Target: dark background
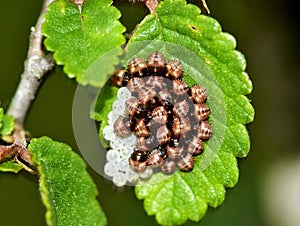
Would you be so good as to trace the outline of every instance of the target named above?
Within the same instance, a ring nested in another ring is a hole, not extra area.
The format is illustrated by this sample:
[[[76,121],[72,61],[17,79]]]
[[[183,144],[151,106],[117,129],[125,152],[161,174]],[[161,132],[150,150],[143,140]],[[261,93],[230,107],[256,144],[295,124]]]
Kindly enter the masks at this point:
[[[234,35],[238,43],[238,50],[242,51],[246,56],[248,64],[247,70],[253,82],[254,88],[253,93],[249,96],[256,110],[255,121],[249,125],[252,147],[247,158],[239,160],[240,176],[238,184],[232,189],[228,189],[225,202],[217,209],[209,208],[206,217],[199,223],[189,222],[185,225],[217,226],[221,225],[240,226],[274,226],[278,225],[293,226],[300,225],[300,220],[297,212],[300,208],[300,168],[299,109],[299,84],[300,79],[299,66],[300,39],[299,26],[299,1],[295,0],[284,1],[274,0],[207,0],[212,15],[222,24],[224,30]],[[41,0],[24,1],[1,1],[0,27],[1,31],[0,40],[1,46],[0,69],[0,105],[6,108],[15,91],[27,52],[30,27],[34,25],[38,16],[42,4]],[[45,81],[31,110],[26,123],[26,127],[31,133],[33,137],[47,135],[58,141],[62,141],[70,145],[74,150],[78,152],[72,129],[72,102],[77,83],[63,74],[61,67],[57,69]],[[7,226],[45,225],[44,215],[45,211],[39,196],[37,178],[26,173],[16,175],[9,173],[0,173],[0,225]],[[110,181],[105,180],[93,171],[89,169],[99,189],[99,200],[108,218],[109,225],[113,226],[130,225],[157,225],[154,216],[148,217],[144,211],[142,201],[136,200],[132,186],[120,191],[114,190]],[[140,21],[147,12],[146,8],[140,5],[121,2],[116,4],[123,13],[122,22],[131,30],[136,22]]]

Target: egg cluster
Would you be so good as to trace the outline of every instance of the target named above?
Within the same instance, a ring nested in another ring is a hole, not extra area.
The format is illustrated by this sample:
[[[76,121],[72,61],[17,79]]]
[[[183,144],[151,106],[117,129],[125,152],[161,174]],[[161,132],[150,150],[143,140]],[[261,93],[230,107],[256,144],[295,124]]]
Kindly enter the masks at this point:
[[[112,79],[113,84],[120,87],[119,91],[127,87],[126,95],[116,101],[113,106],[123,106],[119,110],[113,107],[119,114],[114,116],[112,132],[115,136],[122,140],[131,139],[134,135],[136,139],[134,144],[131,145],[131,154],[124,157],[132,171],[139,174],[153,169],[159,169],[166,174],[170,174],[174,172],[177,167],[183,171],[189,171],[193,169],[194,165],[194,160],[193,156],[201,154],[203,150],[203,141],[209,139],[212,134],[212,129],[208,121],[210,110],[205,103],[207,98],[206,89],[202,86],[197,84],[189,88],[187,84],[182,80],[182,66],[181,62],[174,60],[167,62],[163,54],[159,52],[153,52],[148,57],[147,62],[140,58],[132,58],[129,63],[127,69],[123,68],[119,69],[114,75]],[[115,141],[111,139],[111,145],[112,147]]]
[[[107,176],[111,177],[113,182],[116,186],[121,187],[127,184],[135,184],[138,178],[145,179],[151,176],[153,172],[153,169],[149,167],[144,171],[139,173],[135,172],[130,168],[128,160],[134,151],[136,145],[137,139],[133,132],[128,137],[121,137],[116,134],[114,130],[114,125],[116,121],[119,117],[123,117],[125,112],[125,104],[127,100],[131,98],[131,92],[125,87],[120,87],[117,94],[117,99],[113,102],[112,111],[108,115],[108,124],[104,128],[102,132],[104,138],[110,142],[110,148],[106,154],[106,159],[107,161],[104,167],[104,171]]]

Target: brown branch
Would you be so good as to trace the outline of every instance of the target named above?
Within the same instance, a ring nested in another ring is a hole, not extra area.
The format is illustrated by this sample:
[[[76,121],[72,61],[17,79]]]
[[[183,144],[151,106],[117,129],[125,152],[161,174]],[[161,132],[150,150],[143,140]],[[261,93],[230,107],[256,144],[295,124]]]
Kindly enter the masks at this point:
[[[207,12],[207,14],[210,14],[210,11],[207,4],[205,0],[200,0],[204,8]]]
[[[25,60],[24,71],[21,76],[21,80],[14,96],[10,104],[7,114],[12,115],[19,126],[23,127],[24,122],[28,112],[33,100],[34,100],[39,87],[45,74],[52,69],[54,65],[53,58],[45,57],[42,49],[42,45],[43,37],[41,31],[42,25],[44,21],[44,15],[47,9],[48,5],[55,0],[45,0],[42,10],[35,27],[31,27],[31,32],[30,39],[29,48],[26,61]]]
[[[158,3],[158,0],[146,0],[145,3],[145,4],[150,11],[150,13],[153,13],[158,5],[159,1]]]

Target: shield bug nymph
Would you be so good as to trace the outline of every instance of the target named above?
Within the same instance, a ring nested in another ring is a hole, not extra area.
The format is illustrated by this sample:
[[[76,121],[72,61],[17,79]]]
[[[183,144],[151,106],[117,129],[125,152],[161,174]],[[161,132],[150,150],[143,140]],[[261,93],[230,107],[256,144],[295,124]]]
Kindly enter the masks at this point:
[[[131,169],[135,172],[141,172],[145,170],[147,166],[146,163],[146,162],[148,158],[148,153],[145,151],[135,150],[130,157],[129,161],[129,165]]]
[[[163,54],[157,51],[156,52],[150,53],[148,57],[148,62],[147,60],[148,68],[149,72],[155,74],[159,73],[163,73],[165,70],[166,59],[165,58]]]
[[[141,58],[132,58],[129,63],[128,66],[128,70],[133,76],[135,75],[140,76],[138,77],[144,76],[146,75],[147,65],[145,61]]]
[[[166,65],[167,73],[166,72],[166,77],[171,79],[173,80],[177,79],[181,79],[182,75],[182,65],[180,61],[174,60],[169,61]]]
[[[130,122],[128,118],[129,117],[119,117],[115,122],[113,126],[115,132],[117,136],[122,137],[124,138],[129,136],[132,132],[130,129]]]

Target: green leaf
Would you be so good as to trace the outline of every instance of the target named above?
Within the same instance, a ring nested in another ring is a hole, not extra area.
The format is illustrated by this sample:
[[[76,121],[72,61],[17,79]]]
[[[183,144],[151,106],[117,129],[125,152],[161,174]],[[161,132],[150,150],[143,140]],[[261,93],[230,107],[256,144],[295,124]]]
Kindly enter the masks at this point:
[[[96,200],[97,190],[95,185],[86,170],[86,165],[82,159],[77,154],[72,151],[70,147],[65,144],[54,141],[47,137],[43,137],[38,139],[32,139],[28,148],[28,149],[32,154],[34,162],[37,164],[38,172],[40,175],[40,188],[42,200],[47,209],[46,218],[48,225],[84,225],[88,226],[95,225],[95,226],[106,225],[106,220],[105,216]]]
[[[42,33],[46,38],[44,43],[47,49],[54,52],[54,58],[59,65],[64,65],[64,71],[70,78],[75,77],[78,82],[82,84],[88,84],[99,87],[103,86],[107,79],[107,75],[113,72],[115,66],[119,61],[117,56],[122,52],[121,46],[126,41],[122,34],[126,30],[119,21],[121,14],[112,4],[112,0],[90,0],[84,2],[81,13],[78,7],[69,0],[57,0],[49,6],[48,11],[45,16],[46,20],[42,28]]]
[[[14,120],[12,116],[8,115],[4,115],[2,119],[2,127],[0,127],[0,135],[5,136],[5,135],[9,135],[13,132],[15,124],[14,126]]]
[[[140,182],[136,187],[136,194],[139,199],[144,199],[144,205],[146,212],[150,215],[155,215],[159,224],[166,225],[174,225],[183,224],[186,220],[199,221],[205,214],[208,206],[217,207],[225,200],[225,187],[232,187],[238,182],[238,171],[236,157],[245,157],[250,150],[250,140],[245,125],[254,120],[254,110],[249,101],[244,95],[249,94],[252,90],[252,84],[248,76],[244,71],[246,67],[246,62],[244,56],[236,50],[236,41],[231,35],[222,32],[220,24],[213,18],[200,14],[200,10],[196,5],[188,4],[183,0],[165,0],[159,4],[154,13],[146,17],[136,29],[130,40],[127,49],[127,56],[124,60],[124,64],[133,56],[139,56],[145,58],[149,52],[158,50],[166,55],[168,59],[177,58],[182,62],[185,75],[184,79],[190,85],[197,83],[206,87],[208,94],[208,104],[211,110],[210,122],[213,128],[213,136],[205,145],[205,149],[202,155],[195,157],[195,165],[192,172],[186,173],[179,171],[170,176],[156,174],[147,182]],[[198,57],[202,61],[197,61]]]
[[[4,115],[4,112],[2,108],[0,108],[0,136],[10,135],[12,132],[14,128],[14,121],[12,117],[8,115]],[[11,161],[7,161],[3,162],[0,163],[0,171],[3,172],[9,172],[18,173],[23,167],[18,164],[12,160]]]
[[[2,119],[4,115],[3,109],[1,107],[0,110],[0,130],[2,126]]]
[[[114,86],[113,87],[110,81],[108,81],[105,85],[100,91],[98,97],[96,98],[94,103],[91,109],[90,116],[91,118],[96,120],[99,121],[106,120],[108,114],[112,109],[112,105],[116,98],[118,88]]]
[[[9,172],[18,173],[21,169],[22,171],[23,167],[12,160],[11,161],[7,161],[2,163],[0,163],[0,171],[3,172]]]

